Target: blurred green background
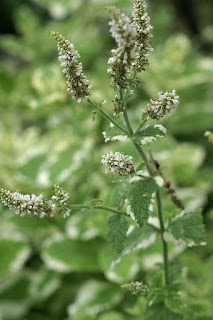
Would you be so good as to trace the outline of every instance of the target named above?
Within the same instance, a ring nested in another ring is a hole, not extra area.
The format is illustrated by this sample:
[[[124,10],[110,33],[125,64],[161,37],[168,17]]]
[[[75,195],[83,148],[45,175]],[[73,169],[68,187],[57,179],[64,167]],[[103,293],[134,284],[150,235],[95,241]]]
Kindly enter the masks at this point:
[[[24,193],[44,193],[46,197],[51,196],[53,182],[59,182],[69,193],[73,203],[83,203],[95,198],[101,199],[110,206],[112,191],[120,186],[110,183],[111,177],[104,174],[104,169],[100,164],[101,155],[109,151],[121,151],[133,155],[135,163],[139,163],[139,158],[129,142],[105,144],[101,133],[109,126],[99,117],[93,122],[90,108],[85,102],[78,104],[67,95],[66,87],[57,58],[56,42],[49,37],[52,30],[62,33],[72,42],[80,53],[85,72],[93,86],[92,97],[96,102],[106,98],[105,109],[112,114],[113,91],[109,87],[110,82],[107,72],[107,61],[115,44],[109,33],[108,18],[105,5],[116,5],[130,16],[132,8],[132,0],[1,0],[0,7],[0,186],[14,191],[18,189]],[[213,228],[213,148],[203,135],[206,130],[213,130],[213,25],[211,19],[213,1],[183,0],[150,0],[148,4],[153,30],[154,55],[150,60],[151,68],[140,76],[141,84],[128,106],[131,120],[136,126],[140,118],[141,110],[151,98],[156,98],[158,92],[176,89],[180,97],[180,104],[174,113],[161,122],[168,130],[168,138],[152,144],[154,156],[161,162],[166,178],[171,179],[187,209],[192,210],[202,207],[208,242],[207,246],[199,248],[170,248],[173,262],[184,265],[185,301],[187,305],[186,319],[213,319],[213,307],[211,301],[213,294],[213,258],[212,254],[213,242],[212,232]],[[67,319],[78,320],[114,320],[143,319],[144,300],[132,298],[121,291],[120,284],[133,280],[146,279],[146,272],[155,268],[155,263],[161,261],[161,246],[159,241],[145,250],[124,256],[114,268],[109,268],[114,256],[106,237],[106,223],[109,213],[88,211],[81,212],[73,211],[70,218],[41,219],[17,216],[0,206],[0,319],[57,320]],[[171,205],[165,196],[165,210],[169,212]]]

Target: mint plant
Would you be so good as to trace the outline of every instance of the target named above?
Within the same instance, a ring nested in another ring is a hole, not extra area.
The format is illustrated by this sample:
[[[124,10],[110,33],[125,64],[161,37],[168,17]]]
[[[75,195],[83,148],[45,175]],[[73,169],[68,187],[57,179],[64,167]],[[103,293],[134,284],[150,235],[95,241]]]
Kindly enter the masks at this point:
[[[112,49],[112,56],[108,61],[108,71],[111,81],[111,86],[115,93],[113,101],[113,115],[110,115],[103,110],[104,100],[97,103],[92,100],[92,87],[84,73],[78,52],[66,38],[57,32],[52,32],[52,36],[57,42],[60,63],[67,83],[67,91],[79,104],[84,98],[91,107],[94,119],[99,115],[108,122],[109,128],[102,135],[106,143],[117,140],[121,142],[130,139],[133,148],[137,150],[139,158],[139,163],[130,155],[126,155],[119,151],[115,152],[110,151],[99,160],[107,168],[106,172],[112,175],[113,181],[118,187],[112,196],[112,203],[110,207],[104,206],[102,200],[96,199],[84,204],[74,204],[66,191],[56,183],[54,195],[49,199],[44,199],[43,195],[23,195],[19,191],[11,192],[3,188],[0,189],[0,199],[4,205],[22,216],[26,215],[52,218],[56,215],[60,215],[65,218],[70,215],[71,210],[82,209],[104,210],[112,213],[107,222],[107,235],[115,253],[114,264],[119,263],[123,256],[140,248],[147,248],[156,241],[157,235],[160,235],[162,246],[162,259],[163,263],[158,265],[155,271],[150,272],[143,281],[138,280],[122,285],[122,289],[133,295],[146,296],[143,313],[144,319],[152,319],[157,314],[159,319],[184,319],[187,307],[184,302],[182,283],[182,268],[173,263],[172,257],[169,256],[169,244],[189,246],[205,245],[206,241],[201,211],[191,212],[186,211],[182,202],[178,197],[175,190],[166,178],[166,171],[153,156],[150,144],[159,138],[164,138],[167,132],[166,128],[159,124],[159,120],[174,110],[179,102],[179,97],[174,89],[170,92],[158,92],[158,98],[152,99],[145,109],[141,110],[141,117],[138,121],[137,127],[133,128],[128,115],[128,106],[131,102],[131,97],[135,94],[140,83],[137,77],[137,73],[146,71],[149,67],[149,57],[153,51],[151,44],[152,30],[145,0],[134,0],[132,20],[115,7],[108,7],[107,11],[111,18],[110,25],[110,31],[117,45],[116,49]],[[172,208],[171,212],[165,214],[162,193],[166,197],[170,197]]]

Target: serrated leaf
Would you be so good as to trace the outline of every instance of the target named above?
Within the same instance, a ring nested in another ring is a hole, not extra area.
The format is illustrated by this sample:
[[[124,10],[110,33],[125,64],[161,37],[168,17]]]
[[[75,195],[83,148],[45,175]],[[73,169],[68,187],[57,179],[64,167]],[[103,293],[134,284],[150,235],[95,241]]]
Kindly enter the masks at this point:
[[[202,218],[201,211],[197,211],[193,213],[186,213],[184,212],[182,213],[174,219],[172,221],[169,226],[169,230],[174,238],[176,240],[180,243],[184,244],[188,246],[205,245],[206,243],[206,236]]]
[[[131,218],[137,222],[140,227],[144,227],[142,226],[147,222],[149,215],[150,211],[152,211],[153,201],[154,203],[154,197],[157,189],[157,185],[155,181],[151,178],[147,178],[149,179],[145,179],[132,182],[129,188],[129,193],[127,196],[127,204],[128,202],[127,209],[127,214],[129,214]]]
[[[108,230],[107,235],[112,246],[115,252],[119,254],[120,253],[121,253],[124,248],[126,239],[127,237],[128,224],[125,218],[122,216],[118,214],[117,214],[110,217],[107,223]]]
[[[173,291],[174,292],[169,292],[169,294],[164,300],[166,307],[170,310],[176,313],[178,313],[182,314],[184,311],[184,305],[179,294],[177,292]]]
[[[99,243],[93,240],[88,241],[86,242],[73,240],[65,238],[61,236],[57,239],[56,237],[51,240],[48,240],[48,243],[44,247],[42,253],[42,257],[45,263],[50,269],[55,270],[60,272],[79,271],[85,272],[94,271],[98,270],[97,253],[100,247],[100,241]]]
[[[127,239],[126,240],[126,244],[124,249],[121,253],[121,254],[117,256],[115,262],[114,260],[113,265],[117,263],[119,263],[123,256],[137,251],[141,249],[145,249],[154,243],[156,239],[156,234],[157,236],[156,230],[152,227],[148,225],[145,225],[142,229],[137,226],[130,226],[128,233]]]
[[[128,136],[126,135],[120,130],[116,127],[112,125],[111,125],[107,131],[105,131],[102,133],[106,143],[110,141],[114,141],[118,140],[119,141],[123,141],[127,140]]]
[[[157,140],[157,138],[161,138],[165,137],[167,130],[161,125],[148,125],[139,131],[137,133],[134,137],[135,142],[140,145],[143,145],[151,142]]]
[[[111,201],[110,206],[119,210],[123,207],[124,204],[128,194],[129,186],[127,183],[124,183],[118,187],[113,193],[111,199]]]

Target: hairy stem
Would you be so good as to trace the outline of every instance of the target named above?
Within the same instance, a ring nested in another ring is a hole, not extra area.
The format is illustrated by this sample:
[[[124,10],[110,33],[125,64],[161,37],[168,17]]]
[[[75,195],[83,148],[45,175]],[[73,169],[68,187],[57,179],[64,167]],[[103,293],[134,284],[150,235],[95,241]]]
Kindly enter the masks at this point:
[[[93,109],[94,110],[107,120],[109,123],[113,123],[115,127],[116,126],[119,129],[124,133],[127,135],[129,135],[129,132],[124,128],[117,123],[112,117],[107,114],[102,110],[95,105],[89,98],[88,100],[87,100]]]
[[[103,206],[98,206],[100,205],[94,206],[93,206],[85,204],[82,205],[78,204],[73,204],[69,205],[69,208],[72,209],[95,209],[107,211],[118,214],[123,215],[127,215],[126,213],[116,210],[115,209]]]

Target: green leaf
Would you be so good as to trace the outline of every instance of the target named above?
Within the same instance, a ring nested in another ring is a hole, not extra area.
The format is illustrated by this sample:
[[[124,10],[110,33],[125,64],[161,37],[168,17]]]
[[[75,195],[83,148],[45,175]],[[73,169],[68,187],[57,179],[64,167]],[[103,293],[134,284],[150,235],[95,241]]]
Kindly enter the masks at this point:
[[[148,125],[139,131],[137,133],[134,137],[135,142],[140,145],[143,145],[151,142],[157,140],[157,138],[160,138],[165,137],[167,130],[161,125]]]
[[[136,172],[140,171],[145,169],[146,165],[145,162],[143,162],[136,168]]]
[[[206,236],[202,218],[201,211],[197,211],[193,213],[186,213],[184,212],[180,214],[180,215],[173,219],[169,226],[169,230],[176,241],[177,240],[179,244],[180,243],[184,244],[188,246],[205,245],[206,243]]]
[[[131,281],[136,275],[140,269],[140,264],[135,254],[134,253],[124,256],[120,262],[120,263],[116,264],[112,267],[111,265],[115,255],[111,247],[107,246],[102,249],[99,254],[99,264],[100,268],[104,273],[105,277],[112,282],[120,284]]]
[[[106,143],[109,141],[114,141],[118,140],[119,141],[123,141],[127,140],[128,136],[126,135],[122,132],[118,128],[111,124],[108,130],[103,132],[104,133],[102,133]]]
[[[137,222],[140,227],[141,227],[147,222],[149,215],[149,214],[152,209],[155,194],[157,189],[157,185],[155,181],[151,178],[147,178],[149,179],[146,179],[135,181],[131,183],[127,200],[128,205],[127,208],[127,212],[131,217],[131,218]]]
[[[113,263],[113,265],[119,262],[120,262],[121,258],[126,255],[137,251],[141,249],[145,249],[154,243],[156,239],[156,234],[157,236],[156,230],[152,227],[148,225],[145,225],[142,229],[137,226],[135,226],[131,225],[128,232],[129,233],[127,237],[125,247],[121,254],[116,257],[116,259]]]
[[[51,240],[49,239],[47,243],[43,248],[42,257],[47,266],[51,269],[61,272],[79,271],[85,272],[94,271],[98,270],[97,251],[100,249],[100,242],[92,240],[86,242],[73,240],[58,236],[58,240],[56,236]]]
[[[164,271],[162,270],[158,271],[155,271],[150,273],[148,277],[148,283],[149,287],[154,289],[157,288],[163,288],[165,285],[165,280]]]
[[[177,265],[174,265],[169,267],[169,274],[168,272],[169,278],[169,282],[172,283],[181,283],[182,279],[183,272],[183,268],[181,268],[181,267]]]
[[[0,261],[1,259],[0,266],[0,276],[2,276],[7,273],[14,272],[21,269],[24,264],[28,258],[30,254],[30,249],[28,245],[24,240],[6,239],[0,239]]]
[[[129,186],[127,183],[124,183],[118,187],[113,193],[111,199],[111,201],[110,206],[119,210],[123,207],[124,204],[128,194]]]
[[[112,246],[115,252],[119,254],[120,253],[121,253],[124,248],[125,243],[127,236],[128,224],[125,218],[122,216],[118,214],[117,214],[110,217],[107,223],[108,230],[107,235]]]
[[[164,301],[167,308],[172,311],[176,313],[178,313],[182,314],[184,311],[184,306],[180,296],[177,292],[173,291],[170,291],[168,297],[165,298]]]
[[[147,307],[147,309],[145,313],[145,320],[182,320],[184,319],[182,315],[175,313],[168,309],[162,304],[155,304],[150,307]]]
[[[30,307],[34,298],[32,295],[32,275],[25,272],[19,272],[12,275],[4,277],[1,282],[0,293],[0,305],[1,315],[2,319],[11,319],[9,320],[25,319],[25,316]]]
[[[47,154],[45,153],[37,155],[36,155],[28,160],[27,162],[18,169],[21,174],[26,177],[30,179],[31,179],[35,180],[38,174],[38,172],[43,163],[45,162],[47,158]]]
[[[106,238],[106,222],[110,215],[110,213],[108,212],[103,211],[99,212],[98,210],[91,209],[81,212],[77,212],[71,215],[71,217],[67,219],[66,224],[66,233],[69,238],[79,240],[87,240],[100,236],[103,238]]]
[[[158,303],[163,302],[164,298],[164,294],[165,294],[163,290],[161,289],[154,289],[148,294],[147,299],[148,305],[151,306],[154,304]]]
[[[108,310],[117,304],[121,300],[122,296],[121,290],[119,286],[104,282],[93,280],[91,280],[84,283],[80,288],[77,294],[77,296],[73,304],[68,307],[68,313],[72,320],[78,320],[83,318],[83,316],[88,315],[93,316],[93,320],[95,315],[102,311]]]

